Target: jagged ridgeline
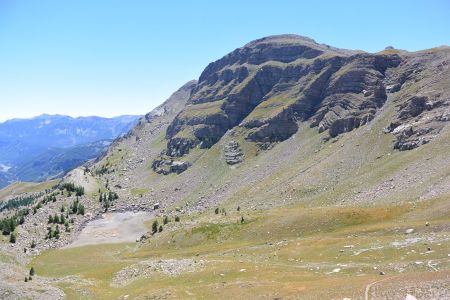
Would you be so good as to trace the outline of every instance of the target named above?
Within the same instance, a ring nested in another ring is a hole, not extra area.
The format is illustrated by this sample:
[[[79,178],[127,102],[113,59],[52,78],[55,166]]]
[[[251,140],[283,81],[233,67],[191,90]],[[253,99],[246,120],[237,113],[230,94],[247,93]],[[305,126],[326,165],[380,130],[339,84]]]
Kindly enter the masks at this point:
[[[166,130],[167,148],[153,163],[153,169],[159,173],[184,172],[191,164],[188,155],[192,148],[210,148],[227,133],[250,143],[254,143],[261,149],[270,149],[274,144],[285,140],[295,134],[303,122],[323,133],[324,141],[369,123],[390,97],[396,104],[396,114],[385,131],[395,136],[394,147],[401,150],[410,150],[428,142],[437,135],[449,119],[449,74],[448,69],[449,47],[444,47],[413,53],[389,48],[381,52],[372,54],[359,51],[339,49],[317,43],[311,39],[295,35],[280,35],[255,40],[208,65],[193,88],[186,105],[170,124]],[[245,154],[234,141],[229,147],[235,152],[225,156],[236,155],[237,159],[231,158],[232,164],[238,163]]]

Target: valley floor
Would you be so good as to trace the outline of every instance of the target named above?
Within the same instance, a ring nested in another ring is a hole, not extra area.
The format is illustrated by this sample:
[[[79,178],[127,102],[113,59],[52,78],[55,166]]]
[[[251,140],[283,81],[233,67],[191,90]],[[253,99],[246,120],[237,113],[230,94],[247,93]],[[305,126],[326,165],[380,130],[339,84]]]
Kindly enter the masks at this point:
[[[216,214],[213,210],[194,215],[181,215],[181,222],[174,222],[173,217],[162,231],[141,242],[94,245],[50,250],[36,257],[29,265],[34,267],[39,278],[44,277],[51,283],[65,292],[67,299],[91,298],[98,299],[313,299],[404,299],[409,295],[422,299],[450,299],[450,197],[442,197],[434,200],[387,207],[309,207],[295,206],[257,211],[238,211]]]

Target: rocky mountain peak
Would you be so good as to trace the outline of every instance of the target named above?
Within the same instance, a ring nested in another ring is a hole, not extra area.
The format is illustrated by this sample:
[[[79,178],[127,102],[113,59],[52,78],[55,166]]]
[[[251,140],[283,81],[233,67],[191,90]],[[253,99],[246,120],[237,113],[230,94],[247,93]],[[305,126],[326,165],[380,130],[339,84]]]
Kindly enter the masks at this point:
[[[444,49],[440,48],[431,53],[411,53],[389,49],[375,54],[335,48],[317,43],[312,39],[295,35],[277,35],[255,40],[209,64],[202,73],[198,82],[194,85],[187,104],[169,125],[166,132],[167,148],[158,161],[170,160],[186,155],[193,147],[209,148],[219,141],[227,131],[238,131],[244,140],[255,143],[262,149],[268,149],[275,143],[283,141],[297,132],[300,123],[307,123],[311,127],[317,128],[318,133],[325,132],[323,139],[327,140],[369,123],[392,94],[400,95],[399,91],[410,83],[419,86],[418,81],[425,82],[430,77],[416,76],[420,69],[426,69],[433,73],[448,72],[447,66],[440,69],[430,61],[448,61],[448,56]],[[401,123],[408,122],[430,107],[419,104],[430,99],[408,100],[415,95],[409,92],[402,100],[405,104],[399,105],[399,116],[389,130],[393,130]],[[421,143],[406,141],[408,146],[403,147],[397,143],[397,148],[404,150],[413,148]],[[405,134],[396,136],[401,144],[401,140],[406,138]],[[413,134],[408,131],[406,140]]]

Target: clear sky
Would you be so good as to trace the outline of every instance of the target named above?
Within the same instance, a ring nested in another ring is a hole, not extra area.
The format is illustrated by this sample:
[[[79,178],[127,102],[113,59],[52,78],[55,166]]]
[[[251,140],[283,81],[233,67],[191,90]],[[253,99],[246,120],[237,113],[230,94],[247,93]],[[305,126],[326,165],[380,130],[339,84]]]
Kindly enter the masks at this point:
[[[29,117],[44,113],[55,114],[112,116],[122,114],[144,114],[162,102],[175,90],[189,80],[198,78],[204,67],[210,62],[254,39],[273,34],[292,33],[308,36],[319,42],[343,48],[359,49],[376,52],[389,45],[412,51],[450,43],[450,0],[392,1],[300,1],[228,0],[224,1],[124,0],[78,0],[74,1],[48,0],[0,0],[0,121],[15,117]]]

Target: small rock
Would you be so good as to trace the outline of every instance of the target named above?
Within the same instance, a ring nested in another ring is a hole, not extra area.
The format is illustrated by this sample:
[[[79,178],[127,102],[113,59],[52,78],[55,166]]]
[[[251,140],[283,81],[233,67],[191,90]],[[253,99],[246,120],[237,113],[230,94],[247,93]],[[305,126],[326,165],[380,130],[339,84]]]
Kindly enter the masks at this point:
[[[405,230],[405,234],[410,234],[414,232],[414,229],[412,228],[407,229]]]
[[[337,273],[341,271],[341,269],[340,268],[336,268],[332,270],[333,273]]]
[[[385,272],[381,271],[380,273],[379,271],[379,275],[385,275]]]
[[[418,299],[414,296],[409,294],[407,294],[405,298],[405,300],[416,300]]]

